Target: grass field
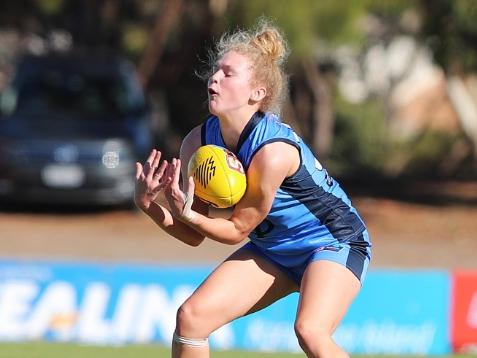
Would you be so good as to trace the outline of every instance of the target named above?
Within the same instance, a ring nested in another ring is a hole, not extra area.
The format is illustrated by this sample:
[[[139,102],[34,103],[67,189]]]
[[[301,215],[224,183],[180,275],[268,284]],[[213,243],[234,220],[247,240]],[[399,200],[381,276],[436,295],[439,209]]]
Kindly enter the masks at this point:
[[[116,347],[106,347],[90,346],[70,344],[52,344],[43,343],[23,343],[19,344],[11,343],[6,343],[0,344],[0,357],[5,358],[86,358],[134,358],[138,357],[145,358],[166,358],[170,357],[169,349],[163,347],[151,345],[135,345]],[[264,353],[237,351],[225,351],[223,352],[213,352],[211,356],[214,358],[237,358],[241,357],[246,358],[292,358],[305,357],[305,354],[269,353]],[[455,355],[451,356],[443,356],[439,358],[458,358],[471,357],[471,355]],[[370,356],[353,356],[353,358],[373,358]],[[418,358],[411,356],[403,356],[403,358]],[[374,358],[386,358],[386,356],[377,356]]]

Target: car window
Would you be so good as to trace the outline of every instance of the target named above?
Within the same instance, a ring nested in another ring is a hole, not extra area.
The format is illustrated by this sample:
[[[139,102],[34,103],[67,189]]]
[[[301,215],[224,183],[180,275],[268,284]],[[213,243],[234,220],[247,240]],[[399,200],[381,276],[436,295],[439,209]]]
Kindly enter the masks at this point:
[[[13,112],[51,113],[72,112],[82,115],[86,118],[126,112],[131,104],[127,99],[126,89],[119,77],[105,76],[95,76],[52,69],[31,74],[23,79],[14,90],[16,91],[16,102]]]

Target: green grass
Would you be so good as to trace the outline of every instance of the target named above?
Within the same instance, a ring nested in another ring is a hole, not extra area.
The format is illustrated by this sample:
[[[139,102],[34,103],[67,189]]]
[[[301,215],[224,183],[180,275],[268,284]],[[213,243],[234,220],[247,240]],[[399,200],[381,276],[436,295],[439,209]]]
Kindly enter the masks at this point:
[[[0,357],[11,358],[90,358],[94,358],[98,357],[103,358],[166,358],[170,357],[170,349],[155,345],[129,345],[116,347],[110,346],[105,347],[101,346],[91,346],[71,344],[62,344],[38,342],[39,343],[6,343],[0,344]],[[241,357],[254,358],[264,357],[265,358],[294,358],[305,357],[304,354],[286,354],[258,353],[235,351],[225,351],[223,352],[213,352],[211,356],[215,358],[237,358]]]
[[[170,357],[169,349],[164,347],[153,345],[131,345],[116,347],[89,346],[83,345],[49,343],[40,342],[36,343],[0,343],[0,357],[11,358],[86,358],[135,358],[139,357],[144,358],[166,358]],[[272,353],[262,353],[238,351],[225,351],[223,352],[214,352],[210,355],[214,358],[237,358],[241,357],[246,358],[297,358],[306,356],[302,354]],[[453,355],[439,358],[458,358],[471,357],[470,355]],[[371,358],[371,356],[353,356],[353,358]],[[402,358],[418,358],[411,356],[406,356]],[[386,356],[378,356],[375,358],[386,358]]]

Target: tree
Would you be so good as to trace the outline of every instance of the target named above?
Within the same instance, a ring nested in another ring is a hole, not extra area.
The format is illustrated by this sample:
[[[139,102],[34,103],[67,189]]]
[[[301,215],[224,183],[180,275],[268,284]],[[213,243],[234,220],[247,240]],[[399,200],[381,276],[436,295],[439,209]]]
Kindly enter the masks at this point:
[[[470,0],[460,0],[456,1],[446,0],[433,1],[429,0],[420,0],[419,9],[423,21],[421,35],[429,40],[437,63],[442,67],[447,75],[449,95],[459,116],[462,127],[473,148],[474,161],[477,163],[477,40],[477,2]],[[456,148],[466,148],[461,146],[456,146],[454,160],[464,160],[468,153],[465,149],[456,150]]]
[[[262,15],[274,21],[283,30],[290,44],[291,50],[289,69],[291,76],[291,96],[285,107],[286,120],[294,124],[324,163],[328,157],[331,149],[334,129],[333,98],[335,73],[328,52],[331,47],[344,42],[360,42],[361,36],[357,21],[364,13],[365,7],[358,2],[338,2],[330,1],[298,0],[291,2],[284,0],[245,0],[233,2],[228,10],[229,20],[225,25],[232,28],[236,26],[253,26]]]

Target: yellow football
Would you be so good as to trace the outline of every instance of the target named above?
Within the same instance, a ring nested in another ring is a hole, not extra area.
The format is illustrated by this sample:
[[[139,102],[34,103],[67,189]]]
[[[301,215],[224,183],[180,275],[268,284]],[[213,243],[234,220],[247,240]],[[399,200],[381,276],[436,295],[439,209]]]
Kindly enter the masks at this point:
[[[241,199],[245,192],[247,184],[244,169],[242,164],[235,154],[227,149],[216,145],[206,145],[198,148],[191,157],[188,164],[188,175],[193,177],[195,185],[195,195],[204,201],[218,208],[225,208],[233,206]]]

